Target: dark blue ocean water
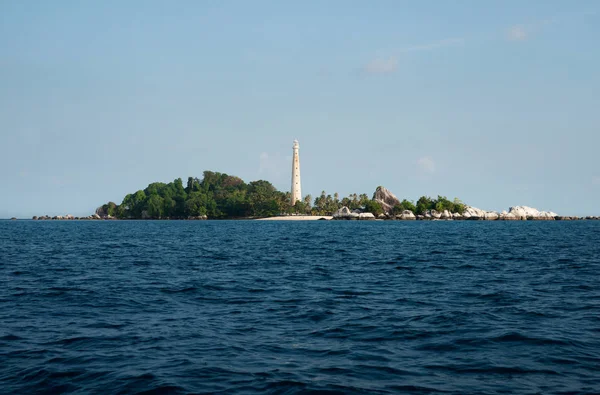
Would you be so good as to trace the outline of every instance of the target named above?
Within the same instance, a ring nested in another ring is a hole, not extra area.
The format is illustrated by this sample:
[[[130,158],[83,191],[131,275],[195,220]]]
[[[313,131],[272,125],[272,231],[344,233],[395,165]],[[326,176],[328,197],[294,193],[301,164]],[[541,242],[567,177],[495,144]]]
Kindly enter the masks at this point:
[[[356,222],[170,221],[64,222],[0,221],[0,393],[311,393],[529,393],[600,393],[600,222]]]

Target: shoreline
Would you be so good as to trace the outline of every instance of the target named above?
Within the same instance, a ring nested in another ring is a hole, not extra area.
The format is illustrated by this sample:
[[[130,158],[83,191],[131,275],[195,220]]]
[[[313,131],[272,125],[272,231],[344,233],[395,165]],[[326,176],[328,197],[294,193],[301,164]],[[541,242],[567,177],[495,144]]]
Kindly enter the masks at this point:
[[[336,221],[363,221],[367,220],[372,221],[418,221],[420,222],[453,221],[461,222],[466,221],[484,221],[488,222],[493,221],[503,222],[544,221],[595,221],[600,220],[600,216],[567,216],[545,217],[529,217],[521,219],[487,218],[481,217],[459,218],[412,218],[408,219],[398,218],[385,218],[369,219],[347,218],[335,218],[330,215],[290,215],[288,216],[279,216],[259,218],[255,217],[223,218],[169,218],[153,219],[149,218],[145,219],[128,218],[124,219],[113,218],[67,217],[49,217],[19,218],[15,217],[0,219],[6,221],[33,221],[37,222],[72,221],[204,221],[208,220],[217,221],[229,221],[233,220],[254,221],[313,221],[317,220]]]
[[[267,221],[303,221],[324,220],[332,220],[334,216],[330,216],[324,215],[325,216],[299,215],[292,215],[288,216],[281,216],[273,217],[259,218],[256,220]]]

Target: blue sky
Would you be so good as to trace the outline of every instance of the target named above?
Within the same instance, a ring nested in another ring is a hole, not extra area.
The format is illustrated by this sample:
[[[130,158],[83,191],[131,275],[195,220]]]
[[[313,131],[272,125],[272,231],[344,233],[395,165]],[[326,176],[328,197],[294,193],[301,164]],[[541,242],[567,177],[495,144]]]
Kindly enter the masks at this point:
[[[237,175],[248,181],[265,178],[284,191],[290,186],[292,140],[299,139],[304,193],[371,193],[382,184],[401,198],[416,199],[422,195],[458,197],[479,208],[501,210],[514,205],[527,205],[564,214],[600,214],[600,3],[593,1],[374,1],[315,1],[293,2],[259,1],[51,1],[45,2],[0,0],[0,218],[49,214],[88,215],[108,200],[119,203],[126,194],[144,188],[148,183],[202,175],[204,169]]]

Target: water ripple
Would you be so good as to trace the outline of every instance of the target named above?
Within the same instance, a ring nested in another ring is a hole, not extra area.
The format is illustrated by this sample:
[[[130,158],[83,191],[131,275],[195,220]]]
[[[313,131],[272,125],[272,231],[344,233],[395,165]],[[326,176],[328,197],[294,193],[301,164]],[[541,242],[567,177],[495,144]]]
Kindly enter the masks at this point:
[[[331,394],[600,393],[600,258],[600,222],[348,222],[176,221],[60,222],[0,221],[0,393],[126,393],[159,394],[218,393]]]

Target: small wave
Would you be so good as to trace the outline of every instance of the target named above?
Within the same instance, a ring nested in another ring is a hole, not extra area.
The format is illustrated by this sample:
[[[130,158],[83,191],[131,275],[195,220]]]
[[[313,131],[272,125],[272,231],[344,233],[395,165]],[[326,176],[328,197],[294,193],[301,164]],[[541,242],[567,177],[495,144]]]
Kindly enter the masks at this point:
[[[179,288],[181,289],[173,288],[162,288],[161,287],[160,292],[168,294],[185,293],[189,293],[194,292],[198,290],[198,289],[199,288],[191,286],[193,287]]]
[[[6,341],[10,341],[23,340],[23,338],[15,335],[9,334],[0,337],[0,340]]]
[[[393,391],[403,393],[421,393],[425,394],[442,393],[446,393],[451,391],[447,391],[430,387],[411,385],[394,385],[386,387],[386,388]]]
[[[555,375],[560,375],[560,373],[556,371],[547,369],[531,369],[518,366],[476,366],[478,367],[467,365],[425,365],[425,368],[433,370],[443,370],[455,373],[491,374],[510,375],[525,375],[532,374]]]
[[[554,339],[545,338],[537,337],[529,337],[517,332],[510,332],[490,339],[491,341],[500,343],[509,342],[514,342],[541,345],[553,344],[558,345],[567,345],[570,343],[565,341]]]

